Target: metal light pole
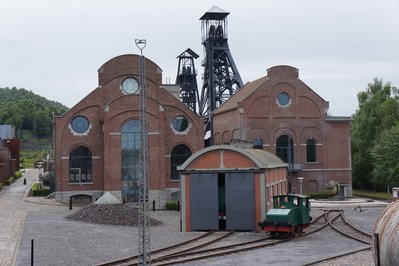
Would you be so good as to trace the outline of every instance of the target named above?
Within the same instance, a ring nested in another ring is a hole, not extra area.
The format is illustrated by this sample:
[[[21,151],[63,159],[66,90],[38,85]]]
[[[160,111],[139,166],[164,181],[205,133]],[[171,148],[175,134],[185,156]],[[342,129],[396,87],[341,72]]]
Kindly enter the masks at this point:
[[[140,166],[139,189],[139,234],[138,257],[138,265],[150,265],[151,261],[150,256],[151,252],[150,247],[150,220],[147,203],[149,195],[148,188],[149,190],[148,169],[148,138],[147,123],[146,90],[145,67],[144,63],[145,59],[143,55],[143,50],[146,45],[146,40],[142,39],[135,39],[135,44],[140,50],[140,64],[139,68],[140,72],[140,142],[140,161],[139,159]]]

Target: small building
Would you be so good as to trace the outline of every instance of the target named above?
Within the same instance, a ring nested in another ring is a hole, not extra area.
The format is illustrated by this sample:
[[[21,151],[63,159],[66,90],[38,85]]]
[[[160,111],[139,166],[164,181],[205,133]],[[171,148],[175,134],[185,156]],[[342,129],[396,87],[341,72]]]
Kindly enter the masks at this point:
[[[279,158],[266,150],[239,147],[231,145],[215,145],[203,149],[195,153],[184,162],[178,169],[180,173],[181,207],[181,219],[182,231],[211,230],[228,230],[261,231],[256,222],[261,220],[271,205],[271,196],[287,193],[287,165]]]
[[[228,144],[237,140],[256,143],[265,150],[277,155],[285,162],[289,164],[288,181],[288,189],[290,193],[299,193],[299,181],[303,176],[303,193],[313,193],[322,192],[329,181],[337,181],[340,185],[343,196],[352,196],[351,136],[350,131],[350,117],[342,117],[332,116],[328,114],[329,103],[322,98],[299,78],[299,70],[293,67],[281,65],[272,67],[267,70],[267,75],[248,83],[220,107],[213,112],[213,138],[215,144]]]

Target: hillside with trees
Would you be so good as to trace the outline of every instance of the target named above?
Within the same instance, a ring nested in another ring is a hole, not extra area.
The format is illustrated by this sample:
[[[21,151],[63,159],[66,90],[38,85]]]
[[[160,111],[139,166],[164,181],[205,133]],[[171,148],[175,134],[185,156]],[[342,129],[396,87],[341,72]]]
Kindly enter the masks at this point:
[[[374,79],[374,82],[369,84],[366,90],[358,93],[358,98],[359,106],[353,118],[352,127],[352,153],[353,175],[353,187],[359,189],[372,189],[381,191],[386,190],[393,186],[399,186],[399,91],[390,82],[384,83],[382,79]]]
[[[32,92],[24,89],[11,88],[5,87],[7,88],[0,88],[0,124],[9,124],[15,126],[17,137],[22,138],[22,132],[29,132],[29,135],[39,138],[50,138],[52,135],[52,115],[61,115],[66,112],[69,108],[56,101],[51,101]]]

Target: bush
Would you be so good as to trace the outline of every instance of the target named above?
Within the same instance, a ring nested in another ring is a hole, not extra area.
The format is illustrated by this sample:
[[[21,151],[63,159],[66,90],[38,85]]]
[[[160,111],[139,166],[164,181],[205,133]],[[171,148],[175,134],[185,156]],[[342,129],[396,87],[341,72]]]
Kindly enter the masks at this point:
[[[0,191],[3,187],[3,185],[0,181]]]
[[[12,184],[15,180],[16,179],[12,176],[10,176],[7,181],[7,185],[8,185]]]
[[[166,205],[166,209],[169,210],[177,210],[178,206],[177,202],[167,202]]]
[[[20,171],[16,171],[15,174],[15,176],[18,180],[18,178],[22,177],[22,173]]]
[[[331,197],[331,194],[326,192],[321,192],[319,193],[307,193],[307,197],[308,196],[312,199],[323,199]]]
[[[46,196],[50,194],[50,189],[46,188],[41,187],[43,188],[41,189],[40,190],[39,185],[38,183],[34,183],[32,187],[32,196]]]

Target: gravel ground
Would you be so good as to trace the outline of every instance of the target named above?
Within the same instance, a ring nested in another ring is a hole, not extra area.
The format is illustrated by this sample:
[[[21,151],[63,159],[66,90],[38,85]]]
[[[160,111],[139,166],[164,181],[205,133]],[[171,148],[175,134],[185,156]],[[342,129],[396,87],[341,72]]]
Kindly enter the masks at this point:
[[[30,265],[30,242],[33,238],[35,242],[35,265],[91,265],[131,256],[137,254],[138,238],[138,228],[130,226],[107,225],[84,223],[64,218],[77,210],[70,211],[65,207],[61,207],[56,210],[48,210],[31,212],[27,217],[22,234],[17,256],[17,265]],[[330,256],[342,254],[350,249],[366,247],[366,245],[352,240],[347,240],[332,230],[326,230],[321,232],[281,245],[233,255],[220,258],[206,260],[186,265],[303,265]],[[153,218],[162,222],[162,225],[151,228],[151,246],[153,250],[186,240],[202,234],[201,232],[195,232],[183,233],[179,232],[179,214],[174,211],[158,211],[150,213]],[[384,208],[368,208],[361,212],[352,208],[344,208],[347,219],[367,232],[371,233],[376,219]],[[348,256],[342,259],[325,262],[319,265],[373,265],[371,252],[364,252],[352,256]],[[257,237],[255,233],[236,233],[238,238],[250,240]],[[321,209],[313,209],[314,217]]]
[[[95,265],[100,263],[123,258],[137,254],[138,244],[138,228],[130,226],[94,224],[78,222],[64,218],[77,210],[70,211],[66,206],[61,209],[55,210],[36,211],[28,214],[22,234],[17,256],[17,265],[30,265],[30,259],[31,239],[34,239],[34,259],[35,265],[45,266],[48,265]],[[153,218],[162,222],[164,224],[151,228],[151,248],[156,249],[186,240],[202,234],[201,232],[179,233],[179,218],[177,212],[159,211],[152,214]]]
[[[88,223],[92,223],[114,225],[118,225],[139,226],[139,213],[138,209],[125,204],[91,204],[69,215],[65,218],[77,221]],[[150,218],[150,226],[157,226],[163,223],[153,218]]]

